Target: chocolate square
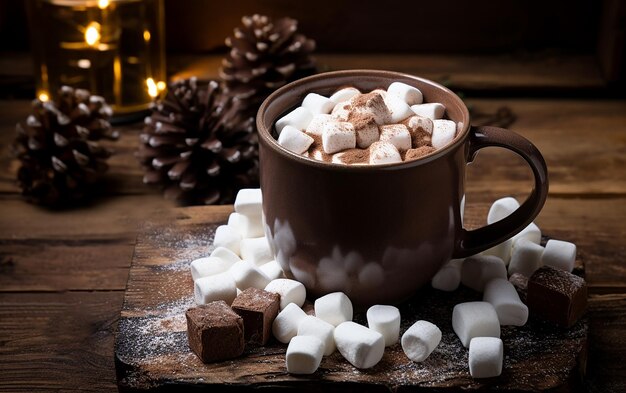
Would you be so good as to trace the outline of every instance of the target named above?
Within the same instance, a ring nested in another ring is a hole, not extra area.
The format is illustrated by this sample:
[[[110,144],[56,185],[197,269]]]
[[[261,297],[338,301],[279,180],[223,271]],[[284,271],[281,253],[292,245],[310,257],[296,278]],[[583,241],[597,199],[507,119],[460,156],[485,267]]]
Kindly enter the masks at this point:
[[[272,324],[278,313],[280,302],[280,295],[255,288],[248,288],[240,293],[232,303],[232,309],[243,318],[245,339],[249,342],[262,345],[266,344],[271,336],[271,332]]]
[[[584,279],[568,272],[548,266],[544,266],[533,273],[528,282],[527,293],[527,305],[531,315],[536,315],[564,327],[570,327],[584,314],[587,303],[587,287]]]
[[[244,339],[244,326],[243,319],[236,313],[223,301],[216,301],[203,305],[188,309],[186,313],[189,346],[194,353],[205,363],[233,358],[239,356],[243,353],[245,344]]]

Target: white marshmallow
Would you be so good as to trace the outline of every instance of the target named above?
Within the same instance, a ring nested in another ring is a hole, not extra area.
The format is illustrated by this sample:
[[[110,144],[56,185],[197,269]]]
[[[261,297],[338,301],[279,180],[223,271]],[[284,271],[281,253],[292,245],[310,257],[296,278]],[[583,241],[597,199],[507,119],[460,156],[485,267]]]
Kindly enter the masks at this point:
[[[541,231],[539,227],[535,224],[531,223],[521,231],[512,238],[513,242],[513,246],[515,247],[515,243],[522,239],[526,239],[536,244],[541,244]]]
[[[364,369],[373,367],[381,360],[384,353],[384,339],[381,334],[351,321],[347,321],[338,325],[334,331],[334,337],[337,348],[344,358],[357,368]]]
[[[475,255],[464,260],[461,270],[461,282],[466,286],[479,292],[482,292],[486,283],[492,279],[497,278],[507,278],[507,271],[503,261],[498,257],[490,255]]]
[[[308,315],[300,321],[297,332],[297,336],[313,336],[319,338],[324,345],[324,356],[330,356],[336,349],[334,338],[334,326],[314,316]]]
[[[447,263],[439,269],[439,270],[431,280],[431,284],[433,288],[445,291],[453,291],[457,289],[460,283],[461,279],[461,270],[463,259],[452,259]]]
[[[280,294],[280,308],[284,309],[291,303],[295,303],[299,308],[303,305],[306,298],[306,290],[304,286],[301,282],[294,280],[283,278],[273,280],[265,286],[265,291]]]
[[[401,341],[402,348],[407,357],[413,361],[418,362],[424,361],[440,343],[442,336],[441,330],[437,326],[430,322],[422,320],[419,320],[412,325],[403,335]]]
[[[442,118],[445,112],[445,106],[439,103],[424,103],[426,104],[412,105],[410,108],[416,115],[428,118],[432,120],[438,119]]]
[[[500,337],[500,326],[498,317],[496,312],[491,303],[476,301],[457,304],[453,309],[452,320],[453,329],[461,341],[464,347],[468,347],[472,338],[477,337]]]
[[[248,216],[235,212],[234,212],[229,215],[228,225],[237,228],[243,238],[259,237],[264,235],[264,231],[260,215],[252,216]]]
[[[409,106],[403,99],[396,96],[397,95],[388,94],[384,101],[387,106],[388,110],[390,114],[390,118],[389,123],[398,123],[414,115],[414,113]]]
[[[453,121],[447,120],[437,119],[439,120],[433,120],[433,126],[432,141],[431,139],[432,146],[438,149],[443,147],[447,145],[455,138],[457,126]]]
[[[240,257],[231,250],[227,248],[223,247],[216,247],[210,255],[210,257],[214,257],[222,259],[233,263],[233,264],[241,260]]]
[[[277,134],[280,136],[281,132],[287,125],[292,126],[299,130],[304,130],[307,128],[313,117],[313,113],[309,109],[301,107],[298,107],[286,115],[281,118],[277,120],[275,126]]]
[[[303,310],[294,303],[289,303],[284,309],[280,311],[274,320],[272,327],[272,331],[275,338],[282,343],[288,343],[292,338],[296,336],[299,324],[307,315]]]
[[[270,280],[253,262],[247,260],[243,260],[234,264],[229,270],[229,272],[235,281],[237,288],[244,290],[251,287],[259,289],[264,289],[269,284]]]
[[[388,94],[397,97],[402,100],[409,105],[421,104],[423,101],[423,96],[420,90],[414,87],[404,83],[400,82],[394,82],[390,84],[387,90]]]
[[[236,254],[239,255],[240,251],[241,234],[239,232],[235,227],[227,225],[222,225],[216,228],[213,243],[213,245],[217,247],[224,247],[231,250]]]
[[[379,139],[379,130],[377,125],[372,117],[370,122],[364,122],[360,124],[357,122],[353,123],[354,128],[356,136],[356,145],[360,148],[364,149],[368,147]]]
[[[380,142],[387,142],[392,144],[400,151],[405,151],[411,148],[411,136],[408,129],[405,125],[401,124],[393,124],[387,125],[380,126]]]
[[[498,316],[500,325],[506,325],[521,326],[525,325],[528,319],[528,307],[522,303],[514,286],[506,279],[497,278],[490,281],[486,284],[483,296],[483,301],[489,302],[494,308]]]
[[[344,101],[339,103],[332,109],[331,115],[335,120],[342,121],[347,121],[349,117],[351,110],[352,106],[350,101]]]
[[[228,272],[218,274],[201,278],[195,281],[194,286],[194,294],[195,300],[197,305],[206,304],[215,301],[222,300],[230,305],[237,295],[237,289],[234,281],[232,277]]]
[[[314,114],[329,114],[334,107],[336,103],[331,100],[327,97],[314,93],[310,93],[305,96],[301,106],[310,110]]]
[[[278,139],[278,143],[282,146],[291,151],[297,154],[301,154],[308,150],[310,146],[314,141],[312,137],[299,130],[294,127],[287,125],[289,126],[284,127]]]
[[[399,309],[389,305],[374,305],[369,308],[366,313],[367,321],[369,328],[382,334],[383,336],[386,347],[393,345],[399,340],[400,321],[401,322]]]
[[[358,274],[359,283],[363,288],[374,289],[380,287],[384,282],[384,271],[382,267],[379,263],[375,262],[369,262],[362,268]]]
[[[268,262],[274,259],[267,239],[263,235],[262,237],[242,239],[240,243],[240,254],[243,260],[247,260],[259,266]]]
[[[314,304],[315,311],[315,315],[319,318],[335,326],[336,326],[346,321],[351,321],[353,316],[353,307],[349,298],[342,292],[334,292],[321,297],[316,300]]]
[[[490,224],[499,221],[508,216],[516,210],[520,205],[516,199],[512,197],[507,197],[496,200],[491,206],[488,215],[487,219],[487,223]]]
[[[371,144],[369,148],[370,152],[370,157],[369,164],[384,164],[402,162],[402,159],[397,149],[393,144],[386,142],[382,142],[378,141]]]
[[[350,100],[353,97],[361,93],[360,92],[359,90],[353,87],[347,87],[341,89],[337,91],[328,98],[336,104],[338,104],[342,102]]]
[[[541,267],[541,259],[544,249],[543,247],[525,238],[523,238],[515,242],[511,254],[511,260],[508,269],[509,274],[519,273],[527,277],[530,277],[534,271]]]
[[[235,262],[214,257],[206,257],[204,258],[200,258],[192,261],[190,266],[191,270],[192,277],[194,281],[200,278],[222,273],[230,269]]]
[[[374,91],[366,95],[364,103],[362,96],[356,96],[351,99],[352,104],[351,111],[361,114],[368,114],[374,117],[375,122],[379,125],[388,124],[391,120],[391,114],[382,94]]]
[[[546,265],[570,272],[573,271],[576,259],[577,248],[575,244],[569,242],[551,239],[547,241],[545,248],[542,255],[542,265]]]
[[[322,359],[324,346],[322,341],[318,337],[312,336],[296,336],[290,341],[287,349],[285,359],[287,371],[292,374],[313,374],[318,368]]]
[[[262,212],[262,194],[261,189],[257,188],[255,189],[241,189],[237,194],[234,204],[234,208],[236,212],[248,216],[261,216]]]
[[[337,122],[336,118],[329,114],[316,114],[306,129],[306,133],[311,135],[322,136],[323,130],[324,125],[328,123]]]
[[[270,280],[275,280],[280,278],[284,278],[284,273],[277,261],[273,260],[258,267]]]
[[[470,374],[473,378],[487,378],[499,376],[502,372],[503,356],[503,344],[502,339],[490,337],[476,337],[471,340],[469,347],[469,357],[468,359]]]
[[[503,260],[505,266],[508,266],[510,261],[511,255],[512,246],[513,242],[512,239],[508,239],[503,242],[491,248],[486,250],[481,253],[483,255],[492,255],[498,257]]]
[[[434,126],[432,120],[425,117],[417,116],[411,116],[406,120],[402,123],[406,125],[410,132],[414,133],[421,129],[431,135],[432,135]]]
[[[356,136],[354,128],[352,124],[348,122],[339,122],[337,123],[326,123],[324,126],[322,136],[322,143],[324,152],[328,154],[336,153],[336,152],[356,147]]]

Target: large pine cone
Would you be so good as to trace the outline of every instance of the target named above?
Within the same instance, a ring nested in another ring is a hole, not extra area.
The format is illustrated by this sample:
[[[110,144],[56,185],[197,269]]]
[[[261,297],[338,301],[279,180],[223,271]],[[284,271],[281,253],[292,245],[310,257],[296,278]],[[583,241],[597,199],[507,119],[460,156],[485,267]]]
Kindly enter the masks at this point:
[[[284,18],[273,21],[266,16],[255,15],[242,17],[242,26],[234,29],[234,35],[226,39],[225,43],[231,49],[224,61],[219,75],[225,82],[227,94],[240,99],[246,116],[255,116],[262,101],[273,91],[287,83],[315,72],[315,65],[310,55],[315,48],[315,41],[297,33],[297,21],[290,18]]]
[[[222,94],[222,88],[218,82],[212,80],[207,84],[201,84],[194,78],[173,83],[169,88],[165,97],[154,104],[152,116],[146,118],[146,123],[141,136],[141,144],[137,155],[145,169],[144,183],[162,185],[165,189],[165,197],[179,201],[182,204],[221,204],[232,203],[237,191],[242,188],[258,186],[258,161],[257,138],[251,117],[242,122],[239,117],[240,102]]]
[[[112,110],[102,97],[92,95],[85,90],[64,86],[60,89],[57,103],[51,101],[43,102],[39,100],[33,101],[33,112],[26,120],[25,124],[17,124],[16,129],[17,135],[12,145],[13,151],[21,163],[18,173],[18,183],[25,197],[32,202],[50,206],[69,205],[83,199],[91,193],[100,175],[108,169],[106,161],[112,152],[97,142],[102,139],[114,140],[118,138],[118,133],[113,131],[108,120],[112,114]]]

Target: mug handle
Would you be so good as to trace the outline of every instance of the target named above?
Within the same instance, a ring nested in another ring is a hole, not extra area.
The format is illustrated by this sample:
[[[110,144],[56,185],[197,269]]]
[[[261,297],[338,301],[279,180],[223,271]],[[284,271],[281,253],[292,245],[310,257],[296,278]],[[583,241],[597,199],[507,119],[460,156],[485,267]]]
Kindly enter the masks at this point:
[[[534,177],[534,187],[529,197],[519,208],[510,215],[501,220],[477,229],[469,231],[462,228],[461,237],[453,254],[453,258],[461,258],[473,255],[492,247],[510,238],[519,232],[533,221],[540,211],[544,204],[548,194],[548,180],[547,167],[543,157],[539,151],[530,141],[516,133],[499,127],[483,126],[476,127],[472,126],[470,130],[468,156],[468,163],[472,162],[480,149],[490,146],[502,147],[518,154],[528,163],[532,170]]]

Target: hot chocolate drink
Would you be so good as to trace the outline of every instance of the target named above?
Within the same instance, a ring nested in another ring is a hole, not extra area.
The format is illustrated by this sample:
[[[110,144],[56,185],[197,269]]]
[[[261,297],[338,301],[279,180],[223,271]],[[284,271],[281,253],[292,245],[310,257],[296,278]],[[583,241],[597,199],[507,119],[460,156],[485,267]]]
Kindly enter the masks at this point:
[[[457,124],[451,120],[443,119],[446,108],[440,103],[424,103],[421,91],[415,87],[399,82],[394,82],[386,89],[375,89],[364,94],[354,87],[346,87],[338,90],[329,97],[314,93],[307,93],[301,105],[276,121],[275,132],[279,144],[293,152],[314,159],[331,163],[351,165],[386,164],[414,160],[425,156],[450,143],[457,134]]]

